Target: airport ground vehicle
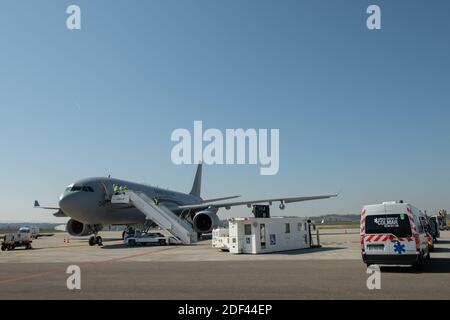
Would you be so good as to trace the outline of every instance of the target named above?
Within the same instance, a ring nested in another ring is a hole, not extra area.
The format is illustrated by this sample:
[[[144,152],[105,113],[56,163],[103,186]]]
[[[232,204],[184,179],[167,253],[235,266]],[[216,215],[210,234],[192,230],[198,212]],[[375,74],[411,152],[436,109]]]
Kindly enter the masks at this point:
[[[362,257],[364,262],[369,266],[373,264],[382,265],[411,265],[417,269],[423,269],[426,260],[430,259],[429,246],[426,231],[426,215],[421,211],[415,207],[402,201],[395,202],[385,202],[381,204],[370,205],[364,206],[361,216],[361,235]]]
[[[434,218],[435,218],[441,231],[449,230],[449,226],[447,224],[447,211],[443,209],[441,210],[439,210],[436,214],[431,217]]]
[[[39,232],[40,232],[39,228],[33,227],[23,227],[19,228],[18,232],[22,234],[30,234],[31,239],[37,239],[39,236]]]
[[[18,247],[25,247],[26,250],[32,249],[32,240],[31,233],[17,232],[19,233],[15,233],[5,234],[4,239],[1,244],[1,249],[2,251],[13,250],[17,248]]]
[[[431,216],[428,221],[429,227],[429,232],[433,238],[434,243],[436,243],[438,238],[440,238],[440,234],[439,221],[437,217],[435,216]]]
[[[136,232],[134,236],[125,238],[123,242],[129,246],[143,245],[141,246],[144,246],[150,244],[169,245],[170,241],[169,237],[164,236],[163,234],[159,233]]]

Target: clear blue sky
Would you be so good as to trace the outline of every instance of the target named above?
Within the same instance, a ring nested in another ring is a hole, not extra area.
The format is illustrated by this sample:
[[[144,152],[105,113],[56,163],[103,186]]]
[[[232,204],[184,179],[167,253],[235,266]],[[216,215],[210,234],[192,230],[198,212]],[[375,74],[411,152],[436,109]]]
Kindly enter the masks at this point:
[[[211,166],[204,169],[203,195],[207,198],[241,193],[245,198],[318,194],[343,191],[338,199],[289,206],[288,214],[304,216],[333,213],[358,213],[364,204],[403,198],[423,209],[449,208],[450,158],[450,82],[449,1],[300,1],[296,0],[274,1],[163,0],[147,1],[33,1],[3,0],[0,12],[0,182],[0,220],[61,221],[44,212],[31,209],[35,198],[46,204],[55,204],[66,185],[80,178],[106,175],[189,191],[195,166],[174,166],[170,160],[171,132],[178,128],[192,128],[194,120],[202,120],[206,128],[280,128],[280,170],[277,176],[260,176],[257,166]],[[369,4],[379,4],[382,10],[382,31],[369,31],[366,27],[366,9]],[[82,31],[66,30],[66,7],[77,3],[82,9]],[[248,215],[242,208],[219,214]]]

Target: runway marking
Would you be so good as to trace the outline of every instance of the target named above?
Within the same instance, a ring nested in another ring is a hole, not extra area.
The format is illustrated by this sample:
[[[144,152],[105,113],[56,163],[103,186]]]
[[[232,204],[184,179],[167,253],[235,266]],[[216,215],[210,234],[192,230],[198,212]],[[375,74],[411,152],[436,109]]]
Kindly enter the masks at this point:
[[[100,261],[86,262],[83,264],[103,264],[108,263],[117,262],[125,260],[130,259],[137,257],[144,256],[150,254],[163,252],[173,250],[178,248],[176,247],[168,247],[170,248],[165,248],[157,251],[145,252],[140,253],[123,257],[106,260]]]
[[[13,278],[2,280],[1,279],[0,284],[8,283],[13,282],[17,282],[23,280],[28,280],[39,277],[48,275],[53,273],[57,270],[56,269],[50,271],[32,274],[24,276],[21,276]]]
[[[148,252],[143,252],[123,257],[105,260],[101,261],[85,262],[77,264],[81,267],[85,267],[90,265],[94,266],[96,265],[112,263],[147,255],[150,254],[162,252],[177,249],[177,247],[169,247],[161,250]],[[56,273],[61,271],[60,268],[38,273],[37,273],[10,278],[11,279],[0,280],[0,284],[15,282],[26,280],[30,280],[36,278],[42,277]],[[65,272],[65,267],[63,271]],[[72,263],[67,263],[70,264]]]

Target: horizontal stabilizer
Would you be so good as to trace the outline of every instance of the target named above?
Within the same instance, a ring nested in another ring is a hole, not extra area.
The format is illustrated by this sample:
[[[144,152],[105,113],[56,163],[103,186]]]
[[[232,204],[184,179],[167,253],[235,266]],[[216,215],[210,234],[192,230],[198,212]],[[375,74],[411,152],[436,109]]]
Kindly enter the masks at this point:
[[[36,199],[34,203],[34,208],[44,209],[55,210],[59,210],[60,212],[60,208],[56,206],[41,206],[39,202]]]

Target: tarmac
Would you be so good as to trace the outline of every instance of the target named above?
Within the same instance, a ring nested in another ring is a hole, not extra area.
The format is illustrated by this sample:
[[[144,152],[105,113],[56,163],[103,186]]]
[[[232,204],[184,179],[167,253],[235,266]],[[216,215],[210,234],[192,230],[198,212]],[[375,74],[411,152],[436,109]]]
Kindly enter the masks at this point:
[[[188,246],[163,246],[129,247],[123,245],[118,232],[103,232],[104,247],[90,247],[86,238],[68,237],[64,232],[51,237],[38,239],[33,242],[33,250],[18,249],[14,251],[0,252],[0,300],[23,299],[172,299],[176,300],[215,299],[233,300],[238,299],[262,300],[269,299],[447,299],[450,295],[450,231],[443,232],[430,261],[423,272],[416,272],[408,268],[382,268],[380,290],[369,290],[366,285],[369,275],[361,259],[359,235],[359,230],[328,230],[321,233],[321,248],[260,255],[235,255],[212,248],[210,239]],[[81,273],[81,290],[69,290],[66,284],[68,277],[67,268],[72,265],[80,266]]]

